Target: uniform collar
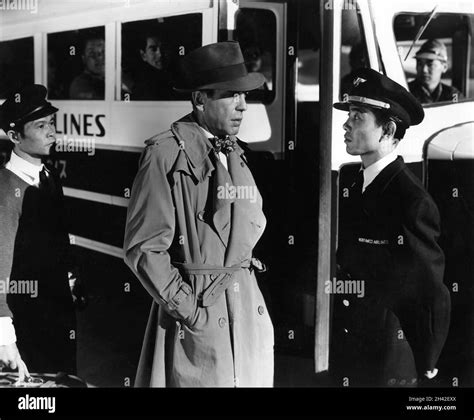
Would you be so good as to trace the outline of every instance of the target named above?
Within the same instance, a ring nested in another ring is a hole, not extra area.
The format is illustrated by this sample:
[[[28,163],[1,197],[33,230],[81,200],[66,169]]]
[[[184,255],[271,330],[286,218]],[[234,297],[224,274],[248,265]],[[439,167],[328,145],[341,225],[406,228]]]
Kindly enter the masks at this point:
[[[364,194],[365,198],[370,195],[379,193],[383,193],[387,187],[396,175],[400,172],[406,168],[402,157],[398,156],[395,160],[383,168],[370,185],[368,185]]]
[[[364,182],[362,192],[370,185],[383,169],[391,163],[396,160],[397,154],[395,150],[372,164],[363,170]]]
[[[39,165],[32,164],[23,158],[19,156],[14,152],[12,152],[9,162],[4,166],[9,170],[31,185],[39,183],[39,175],[44,166],[43,164]]]

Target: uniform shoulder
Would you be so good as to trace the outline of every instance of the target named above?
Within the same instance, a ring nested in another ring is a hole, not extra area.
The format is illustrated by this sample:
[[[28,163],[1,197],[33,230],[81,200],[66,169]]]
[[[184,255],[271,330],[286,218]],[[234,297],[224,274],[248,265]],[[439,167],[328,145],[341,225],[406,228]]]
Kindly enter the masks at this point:
[[[426,203],[431,206],[435,206],[434,201],[419,179],[408,167],[404,165],[404,168],[400,172],[398,176],[399,186],[400,192],[404,199],[406,208],[409,209],[413,207],[417,207],[421,203]]]
[[[29,185],[4,166],[0,166],[0,206],[12,207],[18,203],[18,191],[22,191],[29,187]],[[20,196],[24,196],[21,193]]]

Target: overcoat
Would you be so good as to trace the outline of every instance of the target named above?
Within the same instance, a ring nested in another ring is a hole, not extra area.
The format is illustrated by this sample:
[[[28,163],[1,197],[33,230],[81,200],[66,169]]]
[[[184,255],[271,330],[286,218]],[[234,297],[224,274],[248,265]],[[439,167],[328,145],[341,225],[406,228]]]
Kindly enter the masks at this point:
[[[148,140],[141,158],[139,170],[133,185],[128,211],[124,247],[126,262],[153,298],[135,383],[139,387],[196,387],[273,386],[273,327],[261,292],[257,284],[252,262],[252,249],[264,231],[266,220],[262,211],[262,201],[241,147],[228,155],[228,172],[215,155],[210,142],[191,114],[172,124],[171,129]]]
[[[363,193],[355,190],[357,183],[348,186],[347,194],[342,192],[340,202],[339,243],[337,261],[342,273],[339,277],[348,281],[364,281],[364,296],[348,295],[336,295],[333,349],[337,355],[336,364],[343,378],[348,378],[350,384],[387,386],[414,385],[418,377],[426,371],[435,368],[448,332],[450,316],[450,295],[443,282],[444,268],[444,255],[437,242],[439,234],[439,214],[436,205],[419,181],[399,156],[395,161],[385,167]]]

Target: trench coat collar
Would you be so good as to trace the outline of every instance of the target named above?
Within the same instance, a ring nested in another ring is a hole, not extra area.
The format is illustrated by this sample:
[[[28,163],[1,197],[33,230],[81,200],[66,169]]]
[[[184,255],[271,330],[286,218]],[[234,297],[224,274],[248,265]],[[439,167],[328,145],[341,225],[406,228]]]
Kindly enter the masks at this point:
[[[363,194],[363,197],[366,198],[373,194],[383,193],[388,186],[396,175],[406,168],[403,157],[399,156],[395,160],[385,167],[366,188]]]
[[[200,126],[192,113],[190,113],[171,125],[171,131],[177,139],[181,149],[187,158],[183,160],[181,152],[175,166],[175,171],[183,171],[194,177],[200,183],[216,168],[209,155],[213,148],[212,144]],[[234,137],[236,141],[236,146],[235,150],[245,161],[244,151],[239,144],[238,139]]]
[[[214,166],[209,158],[209,154],[212,149],[212,145],[191,113],[171,124],[171,131],[176,138],[180,148],[183,153],[179,153],[177,161],[174,170],[176,172],[182,171],[195,178],[197,182],[201,182],[214,170]]]

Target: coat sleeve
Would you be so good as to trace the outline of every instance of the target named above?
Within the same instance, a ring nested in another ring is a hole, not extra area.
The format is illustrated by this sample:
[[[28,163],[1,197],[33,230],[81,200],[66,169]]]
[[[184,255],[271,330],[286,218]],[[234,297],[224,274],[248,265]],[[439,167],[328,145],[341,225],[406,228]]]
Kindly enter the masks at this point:
[[[197,309],[197,302],[190,285],[183,280],[178,270],[172,265],[168,251],[173,241],[175,229],[175,211],[173,203],[171,187],[168,181],[165,158],[167,154],[160,145],[151,145],[146,148],[142,156],[139,169],[133,185],[127,215],[124,245],[125,261],[141,282],[150,295],[172,316],[185,322],[190,320],[194,315]]]
[[[403,330],[412,331],[411,337],[407,336],[412,345],[419,373],[434,369],[443,347],[449,330],[451,301],[449,292],[443,281],[444,275],[444,254],[437,242],[439,235],[439,215],[436,205],[429,197],[423,197],[415,202],[407,211],[405,225],[405,234],[408,245],[409,260],[407,276],[407,289],[413,291],[413,296],[405,296],[411,303],[407,305],[402,303],[401,308],[412,308],[406,312],[398,314]]]

